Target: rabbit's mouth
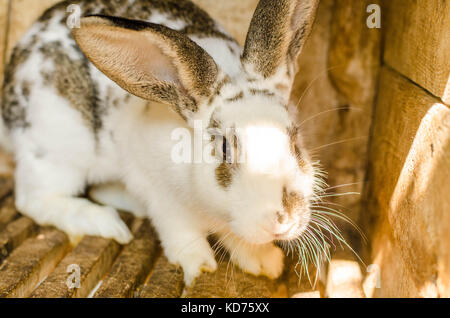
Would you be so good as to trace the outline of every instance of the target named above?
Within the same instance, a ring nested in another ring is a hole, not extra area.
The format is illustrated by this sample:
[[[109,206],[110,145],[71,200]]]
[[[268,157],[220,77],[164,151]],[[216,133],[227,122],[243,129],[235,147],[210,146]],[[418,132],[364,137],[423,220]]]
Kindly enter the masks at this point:
[[[293,234],[297,232],[298,225],[296,224],[292,224],[288,226],[287,229],[282,232],[278,233],[274,233],[274,236],[275,240],[289,240],[293,239],[295,234]]]
[[[293,222],[293,223],[287,226],[286,225],[286,230],[280,233],[274,233],[274,240],[277,241],[290,241],[297,240],[307,229],[309,225],[309,220],[301,220],[299,221]]]
[[[253,220],[251,226],[249,226],[247,221],[239,220],[234,220],[228,223],[230,229],[234,234],[251,244],[266,244],[272,242],[287,242],[296,240],[306,231],[309,225],[310,217],[310,213],[302,213],[302,215],[290,216],[289,219],[281,223],[276,219],[271,218],[259,221]],[[243,224],[248,224],[244,226]]]

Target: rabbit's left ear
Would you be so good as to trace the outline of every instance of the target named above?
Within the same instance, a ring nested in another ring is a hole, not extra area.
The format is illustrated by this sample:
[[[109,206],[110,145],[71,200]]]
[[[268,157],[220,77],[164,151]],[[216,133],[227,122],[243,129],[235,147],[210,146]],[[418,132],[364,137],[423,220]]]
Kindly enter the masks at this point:
[[[168,104],[184,119],[189,122],[200,113],[200,105],[210,96],[219,75],[219,69],[212,57],[204,50],[184,34],[160,25],[114,17],[100,16],[90,16],[81,19],[81,28],[73,29],[73,35],[79,46],[88,59],[101,71],[127,91],[141,98]]]
[[[245,67],[261,75],[265,78],[269,78],[285,68],[287,76],[293,79],[296,66],[296,61],[299,54],[311,31],[319,0],[260,0],[254,15],[248,32],[242,60]]]

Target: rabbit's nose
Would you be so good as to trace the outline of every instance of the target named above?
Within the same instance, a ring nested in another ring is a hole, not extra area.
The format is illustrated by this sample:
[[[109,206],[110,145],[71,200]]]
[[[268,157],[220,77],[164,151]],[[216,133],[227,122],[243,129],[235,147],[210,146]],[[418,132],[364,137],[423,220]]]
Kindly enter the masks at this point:
[[[288,220],[288,216],[286,212],[282,212],[278,211],[276,213],[277,218],[277,222],[280,224],[285,224]]]

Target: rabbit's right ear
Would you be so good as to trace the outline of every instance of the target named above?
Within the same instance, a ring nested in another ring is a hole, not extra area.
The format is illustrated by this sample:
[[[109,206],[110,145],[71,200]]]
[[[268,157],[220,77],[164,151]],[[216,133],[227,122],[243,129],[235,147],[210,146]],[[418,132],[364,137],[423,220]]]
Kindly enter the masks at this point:
[[[194,118],[200,106],[210,95],[219,73],[218,67],[210,55],[186,36],[176,31],[160,25],[114,17],[100,16],[90,16],[81,19],[81,27],[73,30],[74,38],[83,52],[92,63],[106,75],[127,91],[141,98],[169,104],[186,120]]]
[[[242,61],[247,70],[255,73],[266,79],[280,72],[291,80],[293,80],[297,58],[303,47],[311,31],[319,0],[260,0],[252,19],[245,44],[244,52],[242,57]]]

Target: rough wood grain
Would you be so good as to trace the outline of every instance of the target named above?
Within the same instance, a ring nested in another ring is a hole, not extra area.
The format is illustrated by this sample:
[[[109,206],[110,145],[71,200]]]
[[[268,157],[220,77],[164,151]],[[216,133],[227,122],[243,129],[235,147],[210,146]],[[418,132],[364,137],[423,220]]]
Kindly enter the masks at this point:
[[[219,263],[217,271],[213,273],[204,273],[195,280],[193,286],[188,288],[185,295],[186,298],[270,298],[276,291],[276,282],[264,277],[256,277],[252,275],[244,273],[242,270],[230,264],[226,260],[220,263]]]
[[[331,34],[329,54],[330,78],[341,97],[344,98],[353,105],[358,106],[362,106],[367,108],[373,105],[380,64],[381,48],[380,50],[381,34],[381,29],[374,28],[372,29],[367,27],[367,18],[369,15],[366,11],[369,4],[380,4],[380,1],[368,0],[362,0],[358,1],[350,0],[340,0],[335,2],[333,9],[333,22],[331,26]],[[367,134],[368,125],[364,125]]]
[[[115,259],[121,250],[121,246],[114,240],[90,236],[85,236],[71,252],[62,260],[51,274],[46,279],[30,296],[33,298],[84,298],[89,296],[91,291],[97,286],[101,279],[111,267]],[[131,225],[134,219],[132,215],[128,213],[120,212],[120,216],[127,226]],[[75,272],[74,265],[79,269],[79,286],[71,287],[77,284],[71,284],[70,280],[75,281]]]
[[[7,24],[8,15],[9,3],[10,0],[0,0],[0,87],[2,87],[3,79],[4,64],[4,60],[5,56],[4,55],[6,51],[6,47],[7,31],[8,31]]]
[[[120,245],[113,240],[87,236],[61,261],[55,269],[39,287],[32,293],[30,297],[35,298],[78,298],[87,297],[92,290],[111,266],[120,249]],[[67,282],[72,272],[67,272],[71,265],[77,265],[80,269],[80,283],[79,288],[70,288]]]
[[[2,178],[7,177],[12,179],[14,172],[15,163],[12,155],[3,151],[3,149],[0,149],[0,175],[2,175]],[[1,97],[1,89],[0,91],[0,99]]]
[[[139,295],[140,298],[180,298],[182,295],[184,287],[183,272],[181,268],[169,263],[167,259],[164,255],[161,255],[156,262],[153,270],[147,284],[141,288]]]
[[[13,179],[9,176],[0,176],[0,200],[12,193],[14,185],[14,183]]]
[[[36,224],[30,219],[26,217],[22,217],[10,223],[0,234],[0,263],[17,247],[24,241],[31,236],[36,232],[37,228]]]
[[[59,231],[50,229],[45,229],[42,233],[35,238],[31,238],[27,240],[19,247],[4,261],[0,267],[0,297],[27,297],[42,279],[49,274],[66,252],[69,246],[69,242],[67,236],[63,233]]]
[[[370,124],[376,91],[376,87],[380,65],[381,47],[381,29],[371,29],[367,27],[367,5],[376,4],[381,1],[365,0],[358,1],[350,0],[340,0],[334,2],[330,31],[328,58],[328,72],[330,80],[336,90],[338,103],[336,111],[323,114],[324,117],[334,118],[334,126],[327,127],[325,131],[330,133],[330,139],[318,146],[326,145],[335,141],[337,144],[320,148],[322,160],[327,164],[326,168],[330,176],[328,182],[331,186],[347,184],[347,186],[334,189],[331,193],[343,193],[348,192],[361,193],[364,186],[365,172],[367,165],[367,145],[370,132]],[[360,195],[345,195],[330,199],[334,202],[346,207],[341,211],[357,223],[361,214]],[[360,241],[353,228],[346,223],[335,220],[339,226],[351,240],[354,248],[358,249]],[[321,121],[314,120],[311,124],[316,124]]]
[[[0,230],[4,228],[7,224],[19,216],[18,212],[16,210],[14,202],[14,198],[11,196],[6,198],[1,202],[0,213]]]
[[[244,0],[246,1],[236,0],[219,1],[211,0],[192,0],[194,2],[206,11],[215,19],[242,45],[244,45],[247,32],[249,28],[250,22],[259,0]]]
[[[56,3],[60,2],[60,0],[11,0],[11,8],[9,20],[9,29],[7,45],[7,60],[16,44],[25,33],[30,26],[36,21],[45,10]]]
[[[100,287],[93,297],[100,298],[129,298],[134,296],[133,294],[139,285],[144,282],[152,267],[155,259],[158,253],[158,241],[156,233],[148,220],[137,220],[137,229],[134,233],[134,240],[124,248],[114,263],[111,269],[104,279]]]
[[[386,63],[430,92],[450,105],[450,1],[408,0],[385,0],[386,23],[383,28],[386,34],[384,59]]]
[[[391,297],[450,296],[450,230],[450,196],[450,135],[450,109],[433,96],[392,70],[384,67],[380,81],[380,93],[377,104],[371,145],[368,178],[370,182],[366,190],[368,214],[373,218],[366,220],[371,225],[372,253],[372,262],[380,267],[381,288],[374,288],[366,293],[370,296]]]

